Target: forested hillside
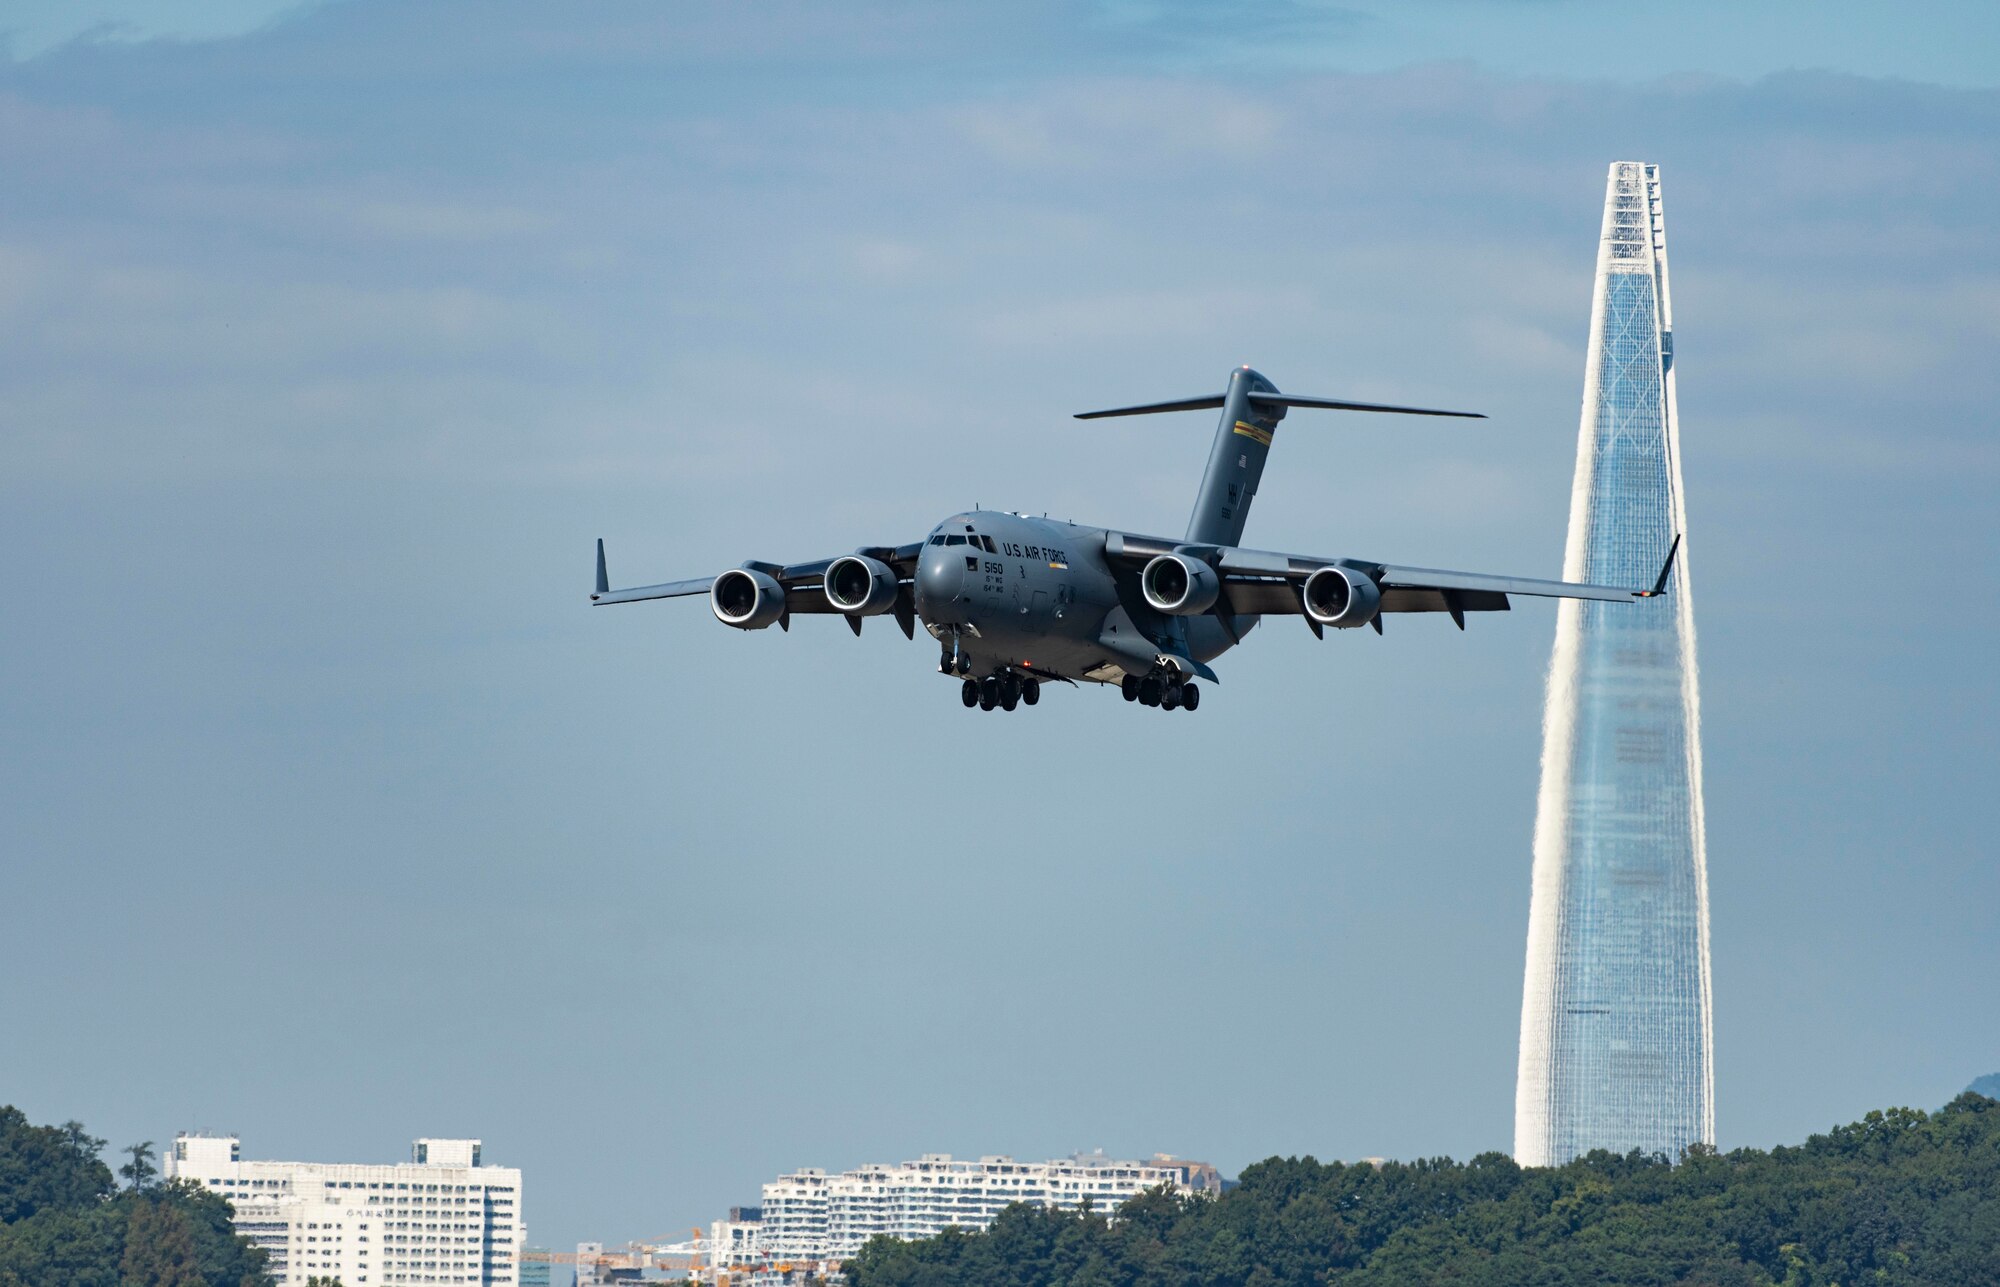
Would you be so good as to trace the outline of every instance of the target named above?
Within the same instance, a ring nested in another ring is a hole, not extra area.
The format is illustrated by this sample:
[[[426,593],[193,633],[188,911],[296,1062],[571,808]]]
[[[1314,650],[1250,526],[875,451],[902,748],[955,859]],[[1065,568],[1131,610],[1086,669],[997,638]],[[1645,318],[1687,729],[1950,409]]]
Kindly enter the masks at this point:
[[[101,1157],[105,1141],[91,1137],[76,1121],[60,1127],[31,1125],[18,1109],[0,1106],[0,1287],[270,1287],[263,1254],[233,1232],[228,1204],[219,1197],[188,1184],[159,1184],[149,1145],[134,1145],[121,1172],[123,1188]]]
[[[875,1238],[849,1266],[851,1287],[1525,1287],[1679,1284],[1804,1287],[2000,1287],[2000,1102],[1967,1093],[1936,1114],[1893,1108],[1790,1148],[1695,1153],[1681,1162],[1597,1153],[1560,1168],[1523,1170],[1502,1154],[1371,1166],[1274,1158],[1246,1169],[1237,1188],[1216,1200],[1143,1194],[1120,1207],[1115,1218],[1013,1207],[984,1234],[953,1233],[910,1244]]]

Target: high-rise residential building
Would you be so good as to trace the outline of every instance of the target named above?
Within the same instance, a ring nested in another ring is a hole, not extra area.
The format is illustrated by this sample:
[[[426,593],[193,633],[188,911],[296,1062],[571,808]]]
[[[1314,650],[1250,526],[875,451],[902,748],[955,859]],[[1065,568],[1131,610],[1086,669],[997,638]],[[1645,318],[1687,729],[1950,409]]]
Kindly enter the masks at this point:
[[[1564,576],[1601,584],[1650,585],[1677,536],[1680,540],[1668,595],[1624,604],[1562,600],[1546,700],[1517,1089],[1515,1156],[1524,1165],[1555,1165],[1597,1148],[1678,1154],[1688,1145],[1714,1141],[1710,963],[1698,694],[1666,244],[1658,168],[1624,161],[1610,167],[1597,262],[1580,431]]]
[[[1123,1201],[1157,1185],[1183,1190],[1183,1174],[1174,1164],[1113,1160],[1099,1152],[1050,1162],[1024,1163],[1002,1156],[981,1157],[977,1162],[935,1153],[901,1164],[872,1164],[834,1175],[815,1169],[800,1170],[763,1186],[761,1217],[756,1239],[756,1254],[773,1259],[810,1260],[843,1259],[854,1255],[869,1238],[881,1233],[906,1240],[933,1236],[948,1227],[982,1231],[1008,1205],[1018,1202],[1075,1210],[1086,1202],[1108,1215]]]
[[[313,1277],[336,1279],[346,1287],[404,1287],[451,1284],[460,1287],[520,1287],[518,1253],[525,1238],[521,1215],[521,1172],[515,1168],[482,1165],[480,1140],[423,1138],[414,1142],[410,1163],[382,1165],[241,1160],[239,1138],[182,1133],[165,1160],[165,1175],[199,1183],[231,1202],[235,1229],[268,1252],[270,1273],[282,1287],[300,1287]]]

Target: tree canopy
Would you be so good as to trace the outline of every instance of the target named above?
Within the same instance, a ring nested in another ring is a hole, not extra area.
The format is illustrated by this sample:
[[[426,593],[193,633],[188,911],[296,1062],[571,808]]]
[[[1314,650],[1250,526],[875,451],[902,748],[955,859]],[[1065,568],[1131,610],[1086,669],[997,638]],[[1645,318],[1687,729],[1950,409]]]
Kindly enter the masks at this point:
[[[1502,1154],[1373,1165],[1274,1158],[1247,1168],[1235,1190],[1214,1199],[1151,1191],[1125,1202],[1114,1216],[1011,1207],[983,1234],[955,1231],[917,1242],[873,1239],[848,1266],[850,1287],[1514,1287],[1697,1284],[1707,1287],[1941,1287],[2000,1282],[2000,1103],[1968,1093],[1933,1115],[1904,1108],[1875,1113],[1793,1148],[1690,1151],[1682,1160],[1598,1152],[1557,1168],[1524,1169]]]
[[[132,1186],[121,1190],[100,1155],[105,1144],[74,1121],[58,1127],[32,1125],[17,1108],[0,1105],[0,1287],[271,1287],[263,1253],[233,1231],[229,1204],[219,1196],[186,1182],[157,1183],[150,1142],[124,1150],[133,1161],[121,1169]]]

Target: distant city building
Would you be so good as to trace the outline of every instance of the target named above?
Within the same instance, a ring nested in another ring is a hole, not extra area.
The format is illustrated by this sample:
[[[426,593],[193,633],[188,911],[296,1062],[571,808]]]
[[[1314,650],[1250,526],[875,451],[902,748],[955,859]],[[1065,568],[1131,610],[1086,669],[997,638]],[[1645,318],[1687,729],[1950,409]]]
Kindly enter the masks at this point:
[[[411,1163],[384,1165],[241,1160],[239,1138],[182,1133],[163,1164],[166,1177],[193,1181],[230,1201],[236,1230],[268,1253],[270,1273],[282,1287],[301,1287],[312,1277],[336,1279],[345,1287],[406,1287],[451,1284],[461,1287],[523,1287],[518,1254],[523,1242],[520,1170],[482,1165],[480,1140],[420,1139],[413,1143]]]
[[[1667,596],[1628,604],[1561,600],[1547,694],[1517,1086],[1515,1157],[1523,1165],[1557,1165],[1596,1148],[1677,1155],[1688,1145],[1714,1142],[1710,956],[1698,691],[1664,219],[1657,166],[1622,161],[1610,167],[1598,257],[1564,577],[1631,587],[1651,584],[1677,535],[1681,541]]]
[[[1166,1154],[1155,1154],[1148,1164],[1175,1173],[1179,1187],[1191,1192],[1218,1196],[1231,1186],[1212,1164],[1175,1158]]]
[[[713,1269],[741,1269],[756,1266],[765,1259],[762,1253],[762,1207],[731,1207],[727,1219],[712,1222],[709,1231],[709,1266]]]
[[[607,1260],[605,1245],[597,1240],[578,1243],[575,1258],[574,1287],[611,1287],[616,1284],[644,1281],[644,1270],[617,1265],[618,1254],[614,1251]]]
[[[1005,1206],[1018,1202],[1075,1211],[1087,1202],[1108,1216],[1122,1202],[1152,1187],[1204,1191],[1214,1168],[1162,1157],[1152,1162],[1116,1161],[1098,1152],[1050,1162],[1024,1163],[999,1155],[968,1161],[937,1153],[900,1164],[873,1164],[833,1175],[807,1168],[763,1185],[761,1217],[754,1230],[741,1228],[746,1222],[717,1222],[710,1235],[720,1245],[753,1244],[749,1259],[822,1260],[851,1258],[868,1239],[879,1234],[902,1239],[930,1238],[948,1227],[983,1231]],[[1188,1184],[1190,1173],[1201,1185]]]
[[[533,1259],[529,1258],[539,1252],[545,1258],[550,1250],[546,1248],[523,1246],[521,1250],[522,1260],[519,1270],[519,1287],[552,1287],[552,1264],[547,1258]]]

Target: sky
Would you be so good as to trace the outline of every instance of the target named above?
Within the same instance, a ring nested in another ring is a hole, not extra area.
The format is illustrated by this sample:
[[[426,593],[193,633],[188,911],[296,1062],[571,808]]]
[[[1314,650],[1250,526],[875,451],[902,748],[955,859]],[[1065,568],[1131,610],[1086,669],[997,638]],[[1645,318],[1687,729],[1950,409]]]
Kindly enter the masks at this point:
[[[588,609],[594,537],[623,585],[910,540],[972,503],[1159,533],[1182,528],[1213,428],[1205,416],[1076,424],[1084,408],[1203,394],[1248,361],[1289,391],[1488,411],[1488,422],[1294,417],[1245,536],[1261,547],[1546,577],[1560,572],[1604,171],[1616,159],[1663,167],[1705,723],[1720,1145],[1770,1147],[1889,1105],[1936,1106],[2000,1063],[1996,862],[2000,257],[2000,21],[1987,4],[1618,6],[1586,2],[817,4],[15,4],[0,69],[0,889],[0,1101],[126,1143],[195,1128],[240,1133],[247,1157],[391,1162],[418,1136],[479,1135],[491,1160],[523,1167],[529,1235],[544,1246],[684,1232],[791,1169],[953,1154],[1177,1153],[1236,1170],[1267,1155],[1459,1157],[1509,1148],[1549,606],[1328,637],[1271,621],[1228,657],[1196,716],[1065,689],[1010,717],[963,711],[926,641],[807,619],[789,633],[726,631],[696,601]]]

